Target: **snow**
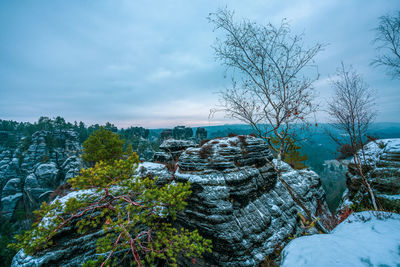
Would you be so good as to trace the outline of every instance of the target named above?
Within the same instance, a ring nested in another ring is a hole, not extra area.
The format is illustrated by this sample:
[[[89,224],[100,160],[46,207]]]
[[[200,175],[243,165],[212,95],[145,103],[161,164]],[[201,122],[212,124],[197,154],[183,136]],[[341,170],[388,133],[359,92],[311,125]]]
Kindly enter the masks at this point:
[[[366,162],[374,165],[378,160],[379,162],[379,157],[383,154],[389,151],[394,152],[400,152],[400,138],[396,138],[392,139],[381,139],[377,140],[374,142],[370,142],[366,145],[364,151],[365,149]],[[360,158],[363,159],[362,155],[359,151],[360,155]]]
[[[331,233],[300,237],[290,242],[285,248],[282,253],[282,267],[303,266],[311,267],[316,266],[350,266],[354,267],[361,266],[399,266],[400,260],[400,214],[385,212],[370,212],[366,211],[352,214],[342,223],[335,228]]]
[[[387,198],[385,199],[394,200],[400,200],[400,195],[391,195],[383,194],[379,194],[378,197]]]
[[[60,202],[62,206],[62,210],[57,212],[56,212],[54,216],[48,216],[48,214],[42,218],[42,220],[39,225],[39,226],[48,227],[52,225],[53,221],[56,217],[56,215],[62,213],[64,209],[66,203],[69,199],[74,198],[84,197],[86,195],[90,195],[95,193],[95,189],[87,189],[85,190],[73,191],[62,197],[58,196],[54,199],[51,203],[58,201]]]

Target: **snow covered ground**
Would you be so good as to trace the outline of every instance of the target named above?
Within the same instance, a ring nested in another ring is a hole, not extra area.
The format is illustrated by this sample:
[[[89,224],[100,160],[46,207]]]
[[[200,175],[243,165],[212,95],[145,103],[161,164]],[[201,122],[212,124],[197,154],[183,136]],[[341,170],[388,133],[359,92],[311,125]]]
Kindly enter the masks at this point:
[[[299,267],[304,266],[311,267],[353,266],[351,267],[364,266],[400,266],[400,214],[384,212],[370,212],[366,211],[352,214],[342,223],[335,228],[331,233],[300,237],[290,242],[285,248],[282,253],[282,267]]]

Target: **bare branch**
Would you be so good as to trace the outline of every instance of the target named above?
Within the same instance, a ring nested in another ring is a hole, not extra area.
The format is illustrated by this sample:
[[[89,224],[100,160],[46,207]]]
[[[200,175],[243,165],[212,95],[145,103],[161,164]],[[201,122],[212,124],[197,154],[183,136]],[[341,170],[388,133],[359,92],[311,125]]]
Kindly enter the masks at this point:
[[[371,62],[371,65],[379,66],[383,66],[387,68],[388,73],[394,78],[400,78],[400,12],[395,16],[386,15],[379,18],[379,26],[374,29],[376,33],[376,37],[373,41],[378,51],[383,53],[379,55]]]
[[[278,28],[270,24],[264,26],[245,20],[236,24],[233,19],[234,14],[226,9],[221,9],[207,17],[217,30],[221,30],[226,34],[224,40],[217,39],[216,44],[213,46],[216,56],[228,70],[239,71],[239,78],[233,81],[232,87],[220,93],[220,106],[210,112],[224,111],[228,117],[235,118],[250,125],[258,136],[266,140],[271,134],[278,138],[281,147],[277,149],[271,146],[273,150],[277,152],[279,157],[284,155],[285,141],[289,135],[294,133],[290,130],[294,124],[306,122],[307,117],[314,113],[317,107],[314,103],[314,92],[312,84],[319,77],[318,73],[313,77],[307,77],[304,72],[305,68],[310,66],[313,59],[323,48],[323,44],[317,44],[309,48],[305,48],[302,40],[304,35],[293,35],[287,22],[283,20]]]

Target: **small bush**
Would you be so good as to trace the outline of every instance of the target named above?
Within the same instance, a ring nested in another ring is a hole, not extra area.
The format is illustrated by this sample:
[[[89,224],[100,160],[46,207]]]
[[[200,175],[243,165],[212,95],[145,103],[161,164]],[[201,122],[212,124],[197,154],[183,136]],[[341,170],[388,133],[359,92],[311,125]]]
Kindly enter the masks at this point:
[[[199,144],[200,147],[207,143],[207,142],[211,140],[208,139],[203,139],[205,140],[202,140]]]
[[[239,145],[238,144],[238,142],[237,141],[233,141],[231,140],[229,141],[230,145],[235,146]]]
[[[93,188],[95,193],[84,193],[70,198],[63,203],[57,200],[49,204],[44,202],[39,210],[35,211],[37,219],[30,230],[16,236],[18,243],[13,243],[7,246],[15,250],[24,249],[25,253],[32,255],[53,246],[55,241],[62,230],[68,227],[80,236],[101,228],[106,234],[96,240],[96,253],[106,255],[107,257],[91,260],[83,266],[122,266],[128,262],[132,265],[145,266],[151,266],[159,260],[167,261],[169,266],[177,266],[177,256],[192,258],[201,257],[204,252],[211,253],[211,241],[201,237],[197,230],[191,231],[183,228],[177,229],[173,227],[173,222],[176,218],[177,213],[185,209],[187,204],[186,199],[191,193],[189,183],[182,183],[170,184],[160,187],[156,185],[154,180],[135,176],[138,159],[135,154],[125,160],[115,160],[107,165],[102,162],[97,163],[95,167],[82,170],[80,176],[69,180],[72,186],[78,189]],[[47,224],[41,223],[45,217]],[[116,255],[125,254],[122,258]]]
[[[213,152],[213,148],[212,145],[204,145],[200,148],[199,152],[199,156],[204,159],[205,159],[211,156]]]
[[[241,142],[243,146],[247,146],[248,145],[246,141],[246,136],[244,135],[239,135],[237,136],[240,141]]]
[[[378,142],[378,146],[380,149],[384,149],[386,146],[387,145],[383,142]]]

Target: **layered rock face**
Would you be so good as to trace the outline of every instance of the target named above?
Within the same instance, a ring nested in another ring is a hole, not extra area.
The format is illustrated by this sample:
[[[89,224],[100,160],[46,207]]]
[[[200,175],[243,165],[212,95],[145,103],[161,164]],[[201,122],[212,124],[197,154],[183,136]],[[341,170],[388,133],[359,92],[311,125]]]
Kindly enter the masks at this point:
[[[191,147],[195,147],[196,145],[195,143],[189,140],[184,140],[168,139],[164,141],[163,142],[159,147],[161,151],[155,153],[153,159],[153,161],[157,162],[168,163],[173,161],[177,161],[182,152]]]
[[[59,185],[63,183],[68,179],[76,175],[82,167],[82,162],[79,155],[82,149],[76,132],[65,130],[57,130],[53,132],[43,131],[36,132],[30,137],[26,137],[20,141],[20,145],[15,149],[7,148],[3,147],[0,156],[1,203],[1,209],[3,216],[7,219],[11,219],[19,203],[24,206],[24,210],[33,210],[43,201],[47,201],[50,193]]]
[[[365,159],[360,151],[360,156],[362,160],[363,170],[366,177],[371,186],[377,200],[377,205],[387,210],[400,212],[400,139],[383,139],[368,143],[365,147]],[[354,164],[349,164],[348,172],[346,174],[346,179],[347,189],[343,195],[342,202],[340,209],[353,204],[364,206],[370,206],[369,194],[367,193],[357,169]]]
[[[213,253],[206,256],[203,262],[198,262],[199,265],[236,266],[255,266],[264,260],[267,255],[273,254],[274,250],[286,242],[289,236],[303,231],[298,221],[298,213],[305,213],[296,203],[291,195],[277,177],[276,166],[272,165],[272,156],[266,144],[260,139],[248,136],[241,136],[211,140],[198,148],[189,148],[181,155],[178,163],[179,167],[174,176],[177,181],[182,182],[190,181],[193,193],[190,197],[188,205],[184,213],[179,216],[179,223],[188,228],[197,229],[205,237],[213,240]],[[279,168],[282,173],[282,177],[303,200],[309,210],[315,215],[325,215],[329,213],[319,178],[314,172],[308,170],[300,171],[295,171],[285,163],[281,163]],[[181,264],[191,266],[190,262],[185,263],[184,259]]]
[[[148,177],[158,177],[159,185],[169,183],[173,178],[178,182],[190,181],[192,187],[186,210],[178,216],[177,225],[199,230],[200,234],[213,241],[213,254],[205,255],[204,259],[197,259],[196,266],[256,266],[275,251],[285,244],[290,236],[304,231],[297,213],[304,213],[278,178],[276,167],[269,149],[262,140],[248,136],[213,139],[200,147],[190,147],[182,153],[178,162],[178,168],[173,174],[162,164],[146,162],[139,164],[138,175]],[[64,266],[76,266],[95,256],[95,241],[102,233],[96,232],[91,235],[79,236],[66,229],[62,235],[62,241],[33,257],[25,255],[22,250],[14,257],[13,266],[48,266],[52,264],[60,264]],[[303,200],[308,209],[316,216],[324,216],[329,212],[325,200],[325,194],[322,189],[319,177],[313,172],[308,170],[296,171],[286,164],[282,162],[279,167],[282,177]],[[180,259],[179,266],[193,266],[192,260]]]

